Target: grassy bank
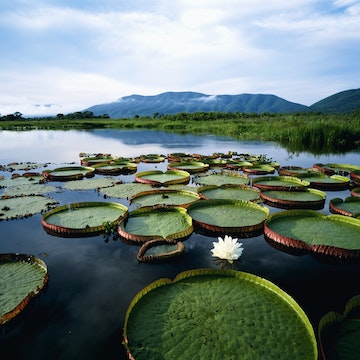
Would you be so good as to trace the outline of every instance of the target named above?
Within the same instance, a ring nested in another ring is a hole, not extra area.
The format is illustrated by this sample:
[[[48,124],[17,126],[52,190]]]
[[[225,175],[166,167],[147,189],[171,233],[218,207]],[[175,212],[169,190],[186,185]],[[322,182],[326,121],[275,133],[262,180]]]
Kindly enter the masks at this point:
[[[0,130],[15,130],[52,129],[62,130],[75,129],[97,129],[101,128],[124,129],[151,129],[179,133],[208,134],[228,136],[238,140],[253,140],[274,141],[294,152],[305,150],[314,153],[326,153],[341,152],[360,147],[360,111],[352,114],[340,115],[308,114],[259,114],[227,113],[181,113],[173,115],[163,115],[159,117],[139,117],[124,119],[90,118],[82,119],[61,119],[57,118],[31,119],[19,119],[8,121],[0,121]]]

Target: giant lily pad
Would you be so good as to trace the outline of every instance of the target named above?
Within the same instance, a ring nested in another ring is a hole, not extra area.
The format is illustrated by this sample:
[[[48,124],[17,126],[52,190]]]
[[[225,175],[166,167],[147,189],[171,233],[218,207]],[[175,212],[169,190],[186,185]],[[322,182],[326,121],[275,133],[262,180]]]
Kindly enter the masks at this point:
[[[44,177],[51,181],[58,181],[79,180],[85,177],[92,177],[95,173],[95,169],[91,167],[77,166],[68,166],[56,168],[52,170],[44,170],[42,173]]]
[[[152,187],[150,184],[136,183],[126,183],[122,184],[116,184],[115,186],[106,188],[101,188],[99,192],[103,193],[104,197],[111,197],[129,199],[133,196],[140,192],[144,191],[148,191],[152,189]]]
[[[333,310],[322,317],[319,323],[318,335],[322,354],[324,359],[354,360],[359,358],[360,350],[360,294],[350,299],[346,305],[344,313],[341,315]]]
[[[194,182],[201,185],[216,185],[231,184],[244,185],[248,185],[250,181],[248,177],[245,175],[240,174],[233,172],[227,172],[223,171],[225,172],[216,172],[211,174],[203,175],[199,175],[194,177]]]
[[[116,160],[116,158],[108,154],[99,154],[99,155],[91,157],[85,157],[80,160],[82,166],[90,167],[94,165],[103,164],[108,164],[111,162]]]
[[[124,343],[130,359],[205,359],[310,359],[316,360],[318,356],[316,339],[311,323],[304,312],[294,299],[270,281],[248,273],[231,270],[207,269],[199,269],[181,273],[172,281],[168,279],[160,279],[152,283],[140,291],[131,302],[126,314],[124,328]]]
[[[67,237],[76,237],[91,236],[105,232],[105,224],[116,224],[121,217],[126,216],[128,210],[126,206],[118,203],[104,202],[83,202],[79,203],[73,203],[69,205],[64,205],[56,208],[43,215],[42,220],[42,224],[46,232],[53,235]]]
[[[262,190],[270,190],[291,191],[303,191],[309,186],[309,182],[300,179],[296,177],[286,176],[263,176],[259,177],[253,178],[252,185]]]
[[[351,196],[355,197],[359,197],[360,195],[360,187],[358,188],[353,188],[351,192]]]
[[[254,165],[249,167],[245,167],[242,169],[244,173],[255,175],[259,175],[272,174],[275,172],[275,167],[271,166],[267,164],[257,164],[259,165]]]
[[[170,241],[186,238],[193,232],[192,219],[187,213],[185,208],[177,207],[158,206],[156,207],[142,207],[132,211],[119,222],[118,231],[119,235],[130,242],[141,243],[152,240],[163,239]]]
[[[260,191],[247,185],[240,185],[226,184],[219,186],[213,185],[209,185],[203,186],[198,189],[199,194],[205,199],[229,199],[249,201],[255,201],[255,202],[260,200]]]
[[[351,171],[350,175],[350,179],[353,181],[356,186],[360,186],[360,170],[355,170]]]
[[[93,165],[94,170],[95,168],[95,173],[103,175],[111,175],[130,174],[135,173],[137,169],[137,165],[135,162],[125,161],[112,161],[114,162],[106,163],[102,163],[95,165]]]
[[[186,207],[191,203],[201,198],[199,194],[192,192],[184,190],[166,189],[156,189],[138,193],[130,198],[131,203],[143,206],[165,205],[172,206],[181,206]]]
[[[351,259],[360,257],[360,220],[340,215],[325,215],[314,210],[288,210],[270,215],[265,223],[264,230],[265,237],[275,242],[290,248],[311,251],[323,255],[339,258],[347,258]]]
[[[360,199],[359,197],[355,197],[351,196],[353,197],[348,197],[343,200],[339,198],[335,198],[331,200],[330,201],[329,205],[330,211],[336,214],[339,214],[347,216],[356,217],[360,216]]]
[[[11,220],[25,217],[29,217],[36,213],[38,213],[49,210],[59,202],[51,198],[40,195],[35,195],[33,196],[28,196],[6,197],[0,199],[0,220]]]
[[[70,190],[86,190],[99,189],[111,187],[115,185],[116,184],[120,184],[121,182],[119,179],[107,177],[103,178],[100,177],[98,178],[87,179],[83,181],[76,181],[78,180],[64,182],[63,185],[63,189]]]
[[[143,262],[149,262],[162,261],[167,260],[180,255],[184,252],[185,248],[183,242],[179,241],[175,242],[171,242],[163,239],[158,240],[154,240],[148,241],[143,244],[138,252],[137,257],[138,261]]]
[[[325,203],[326,197],[326,193],[322,191],[315,189],[310,189],[310,188],[303,191],[287,191],[269,190],[265,190],[261,191],[260,196],[264,203],[271,206],[279,208],[289,209],[293,208],[302,209],[316,209],[318,210],[323,208]]]
[[[21,254],[0,254],[0,325],[4,325],[15,317],[24,310],[27,305],[32,298],[39,294],[44,287],[48,280],[47,265],[41,260],[31,255]]]
[[[208,170],[209,166],[209,164],[197,161],[184,161],[180,162],[170,162],[167,167],[170,170],[183,170],[189,172],[190,174],[204,171]]]
[[[325,174],[319,174],[313,173],[315,174],[302,175],[298,175],[299,178],[310,183],[309,187],[316,188],[322,190],[327,190],[331,191],[344,190],[349,188],[350,179],[344,176],[338,175],[333,175],[329,176]]]
[[[224,199],[211,199],[209,200],[200,200],[189,205],[188,212],[197,228],[204,231],[219,234],[226,234],[240,236],[251,236],[256,235],[262,232],[265,219],[269,216],[269,209],[261,206],[252,202],[247,201]]]
[[[190,179],[190,173],[186,171],[180,170],[168,170],[164,172],[160,170],[154,170],[148,171],[140,172],[136,174],[135,180],[140,183],[150,184],[159,186],[164,185],[179,184],[188,183]]]

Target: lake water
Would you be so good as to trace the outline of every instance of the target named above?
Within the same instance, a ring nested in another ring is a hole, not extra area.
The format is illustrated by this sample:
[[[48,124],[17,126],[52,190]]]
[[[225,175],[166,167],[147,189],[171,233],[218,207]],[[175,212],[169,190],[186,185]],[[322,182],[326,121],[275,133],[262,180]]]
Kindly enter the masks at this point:
[[[138,247],[126,244],[119,239],[107,239],[102,235],[86,238],[61,238],[47,234],[41,226],[41,214],[36,214],[26,219],[0,221],[0,253],[23,253],[35,255],[46,262],[49,273],[48,287],[25,311],[17,327],[0,335],[0,347],[2,354],[9,354],[14,359],[125,359],[122,343],[122,330],[126,309],[137,292],[156,279],[164,277],[173,278],[181,271],[197,268],[219,268],[210,252],[214,238],[195,233],[185,242],[185,254],[166,263],[156,264],[139,263],[136,258]],[[133,157],[145,154],[167,154],[177,152],[198,153],[208,155],[217,152],[235,151],[239,153],[263,154],[284,166],[288,165],[310,167],[317,163],[343,163],[360,165],[360,150],[341,155],[314,156],[308,153],[292,154],[276,144],[259,142],[240,142],[225,137],[170,134],[158,131],[127,131],[105,130],[81,131],[38,131],[21,132],[0,131],[0,166],[13,162],[49,162],[54,168],[57,164],[72,163],[79,164],[79,153],[110,153],[115,156]],[[329,311],[343,312],[344,307],[349,298],[360,293],[359,275],[360,269],[358,264],[325,262],[309,254],[297,256],[275,249],[267,243],[262,235],[257,237],[242,239],[244,251],[237,269],[255,274],[272,281],[292,296],[306,312],[316,331],[319,319]],[[49,194],[62,203],[85,201],[117,201],[127,205],[126,199],[105,199],[96,191],[63,191]],[[325,206],[322,212],[328,214],[329,200],[334,197],[344,198],[351,195],[347,189],[343,191],[328,192]],[[155,164],[138,164],[138,171],[153,169]],[[121,175],[118,179],[128,182],[133,181],[135,175]],[[0,176],[10,177],[12,173],[0,171]],[[166,163],[156,165],[157,169],[166,169]],[[53,183],[61,189],[62,183]],[[271,208],[271,212],[280,210]]]

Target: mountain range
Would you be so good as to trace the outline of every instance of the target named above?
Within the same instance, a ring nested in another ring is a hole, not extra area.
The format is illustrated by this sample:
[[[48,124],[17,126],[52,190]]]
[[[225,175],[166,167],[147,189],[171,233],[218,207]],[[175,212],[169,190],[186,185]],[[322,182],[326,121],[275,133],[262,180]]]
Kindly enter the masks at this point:
[[[131,118],[137,116],[150,116],[166,114],[174,114],[182,112],[229,112],[252,113],[288,113],[319,112],[329,114],[334,113],[350,113],[360,108],[360,89],[353,89],[340,92],[323,99],[310,106],[308,106],[288,101],[275,95],[267,94],[212,95],[195,92],[167,92],[156,95],[147,96],[139,95],[132,95],[123,97],[113,102],[95,105],[83,110],[93,112],[94,115],[98,116],[106,114],[111,118]]]

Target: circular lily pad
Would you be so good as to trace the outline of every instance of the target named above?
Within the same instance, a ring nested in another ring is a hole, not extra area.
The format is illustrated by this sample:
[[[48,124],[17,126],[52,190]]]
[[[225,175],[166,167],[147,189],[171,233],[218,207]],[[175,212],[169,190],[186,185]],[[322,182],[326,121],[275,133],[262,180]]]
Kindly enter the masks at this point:
[[[309,186],[309,182],[300,179],[296,177],[286,176],[264,176],[260,177],[253,178],[252,185],[262,190],[269,190],[290,191],[303,191]]]
[[[194,182],[201,185],[216,185],[231,184],[244,185],[248,185],[250,181],[248,177],[246,175],[240,174],[233,172],[218,172],[220,173],[215,173],[204,175],[199,175],[194,177]]]
[[[353,181],[356,186],[360,186],[360,170],[355,170],[351,171],[350,175],[350,179]]]
[[[147,206],[162,205],[187,207],[191,203],[201,198],[199,194],[192,192],[184,190],[158,189],[138,193],[130,198],[131,203],[136,204],[140,206]]]
[[[337,258],[360,258],[360,220],[340,215],[325,215],[314,210],[288,210],[272,214],[266,221],[264,227],[264,233],[265,237],[275,242],[290,248],[311,251],[322,255],[331,256]]]
[[[244,168],[244,167],[248,167],[248,168],[253,166],[253,163],[248,161],[242,160],[243,161],[239,160],[237,161],[235,160],[230,160],[226,162],[226,167],[230,169],[236,170],[240,170]]]
[[[230,199],[248,201],[256,201],[260,200],[260,191],[247,185],[240,185],[227,184],[219,186],[213,185],[209,185],[203,186],[198,189],[198,193],[205,199]]]
[[[119,219],[126,215],[128,210],[126,206],[118,203],[106,202],[82,202],[80,203],[73,203],[69,205],[65,205],[58,207],[43,215],[42,220],[42,224],[45,231],[52,235],[67,237],[78,237],[91,236],[105,232],[105,228],[104,224],[108,223],[112,224],[116,224]]]
[[[339,198],[335,198],[331,199],[329,204],[329,208],[332,213],[339,214],[352,217],[360,217],[360,197],[356,197],[350,196],[352,197],[348,197],[343,200]]]
[[[305,175],[312,174],[316,173],[317,174],[321,172],[317,169],[313,168],[305,168],[297,166],[285,166],[278,169],[278,174],[281,176],[292,176]]]
[[[28,196],[6,197],[0,199],[0,220],[10,220],[29,217],[36,213],[39,213],[43,211],[47,211],[59,202],[51,198],[40,195],[36,195],[34,196]]]
[[[95,173],[103,175],[111,175],[128,174],[135,173],[137,169],[137,164],[133,162],[123,161],[113,161],[115,162],[104,163],[93,165],[94,170],[95,168]]]
[[[190,173],[186,171],[180,170],[168,170],[164,172],[160,170],[154,170],[148,171],[140,172],[136,174],[135,181],[141,183],[157,185],[164,185],[177,184],[188,183],[190,179]]]
[[[309,174],[307,175],[298,175],[299,178],[310,183],[309,187],[316,188],[322,190],[336,191],[340,190],[344,190],[349,189],[350,179],[344,176],[338,175],[333,175],[329,176],[325,174]]]
[[[244,173],[256,175],[258,175],[273,174],[275,171],[275,167],[265,164],[261,164],[257,165],[254,165],[250,167],[245,167],[242,169]]]
[[[360,195],[360,187],[358,188],[353,188],[351,192],[351,196],[355,197],[359,197]]]
[[[141,155],[140,157],[140,161],[144,163],[160,163],[165,161],[166,157],[166,156],[158,154],[149,154],[145,155]]]
[[[311,323],[304,312],[294,299],[274,284],[253,274],[231,270],[207,269],[199,269],[181,273],[172,281],[168,279],[159,279],[143,289],[134,297],[127,310],[124,327],[123,341],[130,359],[198,359],[202,360],[213,359],[317,359],[318,355],[316,339]]]
[[[161,239],[172,241],[188,237],[193,232],[192,219],[187,213],[185,208],[177,207],[158,206],[156,207],[142,207],[132,211],[119,222],[118,231],[119,235],[130,242],[141,243],[152,240]]]
[[[325,203],[326,197],[326,193],[322,191],[315,189],[310,189],[310,188],[303,191],[287,191],[269,190],[265,190],[261,191],[260,196],[264,203],[271,206],[279,208],[289,209],[293,208],[302,209],[314,209],[318,210],[323,208]]]
[[[152,240],[144,243],[141,247],[137,255],[138,261],[143,262],[148,262],[163,261],[181,255],[184,251],[185,248],[183,242],[180,241],[176,242],[172,242],[164,240]]]
[[[269,209],[261,206],[252,202],[247,201],[224,199],[212,199],[208,200],[200,200],[189,205],[188,212],[197,228],[204,231],[219,234],[224,234],[240,236],[252,236],[262,233],[265,220],[269,214]]]
[[[319,323],[318,336],[319,334],[320,347],[323,359],[334,359],[343,360],[358,359],[360,351],[360,294],[351,298],[346,305],[344,313],[341,315],[333,310],[322,317]]]
[[[115,160],[116,160],[116,158],[110,155],[104,155],[102,154],[97,156],[91,157],[85,157],[81,159],[80,163],[84,166],[90,167],[94,165],[103,164],[109,163]]]
[[[23,311],[31,299],[41,292],[48,280],[47,266],[42,260],[30,255],[12,253],[14,254],[0,254],[0,325],[4,325]]]
[[[168,170],[182,170],[186,171],[191,174],[208,170],[209,166],[210,165],[202,162],[194,161],[183,161],[181,162],[172,162],[167,165]]]
[[[58,181],[79,180],[85,177],[92,177],[95,173],[95,169],[91,167],[77,166],[70,166],[66,167],[61,167],[51,170],[44,170],[42,173],[44,177],[51,181]]]

